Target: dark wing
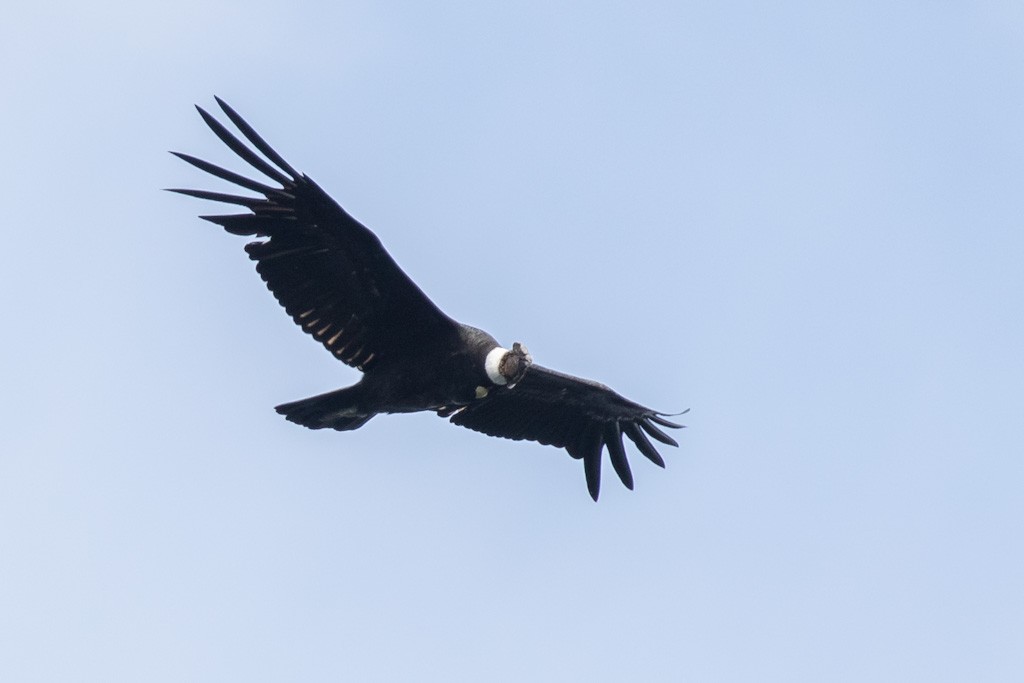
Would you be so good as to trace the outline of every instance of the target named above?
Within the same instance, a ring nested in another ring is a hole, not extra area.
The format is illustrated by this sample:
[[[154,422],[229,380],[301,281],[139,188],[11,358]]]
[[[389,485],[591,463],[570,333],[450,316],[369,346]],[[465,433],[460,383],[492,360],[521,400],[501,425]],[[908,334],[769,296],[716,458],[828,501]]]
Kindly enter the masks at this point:
[[[202,170],[262,196],[251,197],[196,190],[171,190],[187,195],[246,207],[246,213],[203,217],[234,234],[265,238],[247,244],[245,248],[267,286],[297,324],[346,364],[363,370],[440,336],[457,334],[457,325],[434,305],[388,254],[377,237],[347,213],[308,177],[295,171],[233,110],[217,97],[217,103],[261,157],[203,109],[196,108],[215,134],[237,155],[280,187],[271,186],[182,153],[175,155]]]
[[[602,450],[607,447],[613,467],[625,486],[632,490],[633,482],[623,443],[623,435],[629,437],[644,456],[662,468],[666,465],[648,437],[675,447],[678,443],[657,427],[678,428],[682,426],[664,419],[663,414],[627,400],[603,384],[575,377],[532,364],[523,377],[513,388],[496,387],[484,398],[465,406],[439,411],[442,416],[449,416],[452,423],[493,436],[519,440],[525,439],[566,449],[571,456],[584,461],[588,489],[595,502],[599,493]]]

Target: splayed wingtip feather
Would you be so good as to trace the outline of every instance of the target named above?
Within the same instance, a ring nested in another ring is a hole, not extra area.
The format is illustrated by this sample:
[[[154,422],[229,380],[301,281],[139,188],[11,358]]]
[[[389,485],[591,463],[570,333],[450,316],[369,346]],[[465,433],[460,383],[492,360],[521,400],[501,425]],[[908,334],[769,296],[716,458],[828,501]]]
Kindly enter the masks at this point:
[[[270,178],[286,186],[293,181],[276,169],[249,148],[214,117],[197,105],[196,107],[203,119],[219,139],[240,157],[254,168]]]
[[[605,427],[604,440],[608,449],[610,460],[617,475],[627,489],[633,490],[633,478],[622,440],[622,432],[618,423],[610,423]]]
[[[219,97],[213,96],[224,112],[250,142],[272,162],[288,174],[294,179],[298,179],[301,175],[257,133],[253,127],[249,124],[231,107]]]
[[[291,198],[292,195],[279,188],[275,188],[251,179],[191,155],[172,151],[171,154],[177,157],[199,169],[212,175],[250,190],[262,193],[268,196]]]
[[[198,190],[182,188],[168,188],[167,191],[173,192],[197,198],[239,205],[247,207],[251,209],[267,201],[263,198],[247,197],[203,190]]]
[[[652,437],[661,442],[667,445],[678,447],[678,443],[648,420],[642,420],[638,423],[643,430]]]
[[[628,423],[624,429],[625,434],[630,438],[644,456],[659,467],[665,468],[666,465],[664,460],[642,430],[634,423]]]

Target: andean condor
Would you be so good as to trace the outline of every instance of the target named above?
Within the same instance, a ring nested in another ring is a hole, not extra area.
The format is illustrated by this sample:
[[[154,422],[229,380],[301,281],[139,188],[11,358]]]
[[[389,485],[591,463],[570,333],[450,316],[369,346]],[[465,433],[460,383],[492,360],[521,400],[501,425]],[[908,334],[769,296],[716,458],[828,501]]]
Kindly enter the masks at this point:
[[[574,458],[583,460],[588,490],[595,502],[599,496],[601,453],[606,446],[614,469],[627,489],[634,486],[622,439],[627,435],[643,455],[662,468],[665,463],[648,437],[673,447],[679,444],[658,427],[681,428],[655,411],[623,398],[605,385],[550,370],[534,363],[526,348],[518,342],[506,350],[487,332],[455,321],[440,310],[397,265],[375,234],[354,219],[306,175],[298,173],[229,106],[217,97],[219,106],[260,156],[199,106],[198,112],[216,135],[237,155],[280,187],[251,179],[186,154],[173,153],[199,169],[262,196],[255,197],[181,188],[173,192],[245,207],[244,214],[200,216],[233,234],[260,237],[244,247],[262,279],[293,320],[342,362],[364,372],[356,385],[275,407],[288,420],[312,429],[331,428],[341,431],[357,429],[378,413],[433,411],[455,424],[493,436],[532,441],[565,449]]]

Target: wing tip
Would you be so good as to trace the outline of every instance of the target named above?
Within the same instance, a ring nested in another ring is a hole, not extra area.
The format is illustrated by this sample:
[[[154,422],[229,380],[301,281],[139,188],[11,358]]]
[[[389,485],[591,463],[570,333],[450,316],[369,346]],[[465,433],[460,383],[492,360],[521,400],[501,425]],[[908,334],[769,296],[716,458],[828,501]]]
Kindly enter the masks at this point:
[[[660,425],[675,429],[681,429],[686,428],[686,426],[669,420],[664,418],[684,415],[690,412],[690,407],[681,411],[674,413],[653,412],[648,418]]]
[[[600,491],[601,469],[601,458],[602,452],[600,448],[596,454],[590,453],[584,456],[584,463],[585,475],[588,492],[594,503],[598,501]]]
[[[633,477],[623,442],[623,432],[619,422],[608,424],[605,428],[604,439],[613,468],[624,486],[632,491],[634,487]]]

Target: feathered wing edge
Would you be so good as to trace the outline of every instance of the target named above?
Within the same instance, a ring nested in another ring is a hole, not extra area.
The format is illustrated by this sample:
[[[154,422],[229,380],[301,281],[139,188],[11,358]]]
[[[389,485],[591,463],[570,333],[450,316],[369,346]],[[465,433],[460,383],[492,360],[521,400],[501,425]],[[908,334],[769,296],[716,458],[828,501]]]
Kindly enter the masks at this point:
[[[217,103],[245,140],[241,139],[199,105],[195,107],[206,124],[227,147],[251,167],[281,187],[272,186],[184,153],[170,153],[204,172],[262,196],[254,197],[202,190],[173,188],[169,191],[193,197],[241,206],[249,212],[229,215],[201,215],[202,219],[219,225],[231,234],[264,238],[246,244],[245,251],[256,264],[256,269],[274,296],[297,325],[343,362],[360,370],[379,359],[380,349],[369,348],[368,339],[373,335],[366,325],[365,316],[345,303],[344,297],[353,286],[345,280],[346,273],[356,270],[351,261],[358,248],[350,250],[338,249],[338,242],[348,239],[349,243],[362,239],[383,252],[375,236],[345,213],[311,180],[297,171],[256,132],[238,113],[219,97],[215,97]],[[320,223],[315,219],[322,205],[337,210]]]
[[[400,347],[416,345],[424,334],[454,334],[455,323],[438,308],[401,269],[373,233],[350,215],[308,177],[296,171],[233,109],[220,98],[214,98],[241,135],[241,139],[201,107],[195,106],[205,123],[230,150],[279,188],[247,177],[185,153],[171,153],[206,173],[263,196],[254,197],[202,190],[174,188],[170,191],[193,197],[242,206],[247,213],[200,216],[233,234],[261,238],[244,246],[264,282],[295,323],[342,362],[364,371]],[[369,308],[367,290],[388,301],[386,307]]]
[[[665,419],[663,414],[650,411],[645,416],[606,421],[593,421],[578,439],[565,445],[567,452],[574,458],[583,460],[588,492],[594,501],[598,500],[600,489],[602,454],[606,447],[614,470],[625,487],[633,491],[634,483],[622,436],[628,437],[645,457],[661,468],[665,468],[665,461],[647,435],[666,445],[678,447],[678,443],[655,425],[678,429],[685,426]]]
[[[207,125],[224,144],[243,160],[266,177],[280,184],[279,188],[264,184],[187,154],[172,152],[177,157],[210,174],[249,190],[262,194],[265,198],[258,198],[201,190],[173,188],[170,191],[194,197],[243,206],[254,212],[258,210],[273,211],[275,198],[294,199],[292,192],[302,176],[291,166],[232,108],[219,97],[215,97],[216,102],[242,134],[267,159],[263,159],[205,110],[197,105],[196,109]],[[206,220],[220,225],[233,234],[267,236],[260,228],[259,215],[243,214],[228,216],[201,216]]]
[[[625,399],[605,385],[558,372],[533,364],[519,384],[510,389],[502,387],[494,390],[485,398],[466,406],[454,406],[437,411],[443,417],[449,417],[452,423],[493,436],[518,440],[528,440],[565,449],[574,458],[583,461],[588,490],[593,500],[599,499],[602,453],[607,448],[613,468],[624,485],[632,491],[634,483],[622,436],[627,437],[647,459],[663,469],[666,463],[650,439],[676,448],[679,444],[659,427],[675,429],[684,427],[667,419],[670,415],[658,412]]]

